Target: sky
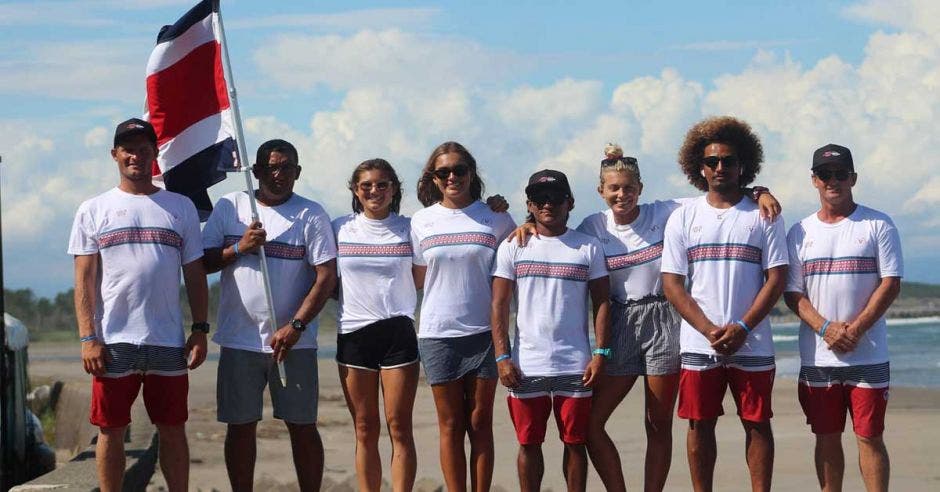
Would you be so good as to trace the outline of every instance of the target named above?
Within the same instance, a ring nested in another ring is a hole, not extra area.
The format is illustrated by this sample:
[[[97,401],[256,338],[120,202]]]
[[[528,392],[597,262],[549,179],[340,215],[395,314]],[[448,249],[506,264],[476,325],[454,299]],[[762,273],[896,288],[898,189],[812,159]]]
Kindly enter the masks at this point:
[[[787,227],[819,208],[809,169],[813,150],[831,141],[851,148],[859,175],[855,200],[890,214],[901,232],[907,280],[940,283],[940,169],[935,154],[940,145],[940,3],[932,0],[640,2],[486,1],[462,2],[221,1],[249,154],[264,140],[283,137],[297,145],[303,170],[295,191],[321,203],[333,217],[351,212],[346,182],[357,163],[379,156],[392,162],[404,183],[403,214],[419,210],[414,183],[432,148],[447,140],[461,141],[476,157],[489,194],[504,194],[518,223],[524,216],[524,185],[531,172],[549,167],[569,174],[576,200],[572,223],[605,207],[596,192],[598,167],[604,145],[611,140],[639,159],[644,185],[642,201],[697,195],[677,167],[676,156],[687,128],[710,115],[731,115],[749,122],[762,140],[766,159],[755,183],[769,187],[782,203]],[[4,285],[50,296],[72,286],[72,258],[65,252],[74,212],[82,201],[117,185],[118,173],[109,153],[115,124],[143,112],[145,66],[161,25],[172,23],[196,2],[192,0],[78,0],[19,2],[0,1],[0,168]],[[212,199],[245,186],[240,174],[210,189]]]

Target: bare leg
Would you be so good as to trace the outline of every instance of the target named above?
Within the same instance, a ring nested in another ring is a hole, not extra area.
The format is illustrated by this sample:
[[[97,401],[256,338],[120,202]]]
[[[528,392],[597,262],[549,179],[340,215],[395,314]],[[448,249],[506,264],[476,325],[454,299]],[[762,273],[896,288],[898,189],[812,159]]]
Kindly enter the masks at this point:
[[[466,456],[464,452],[464,441],[467,430],[466,416],[464,406],[464,390],[462,381],[458,380],[431,386],[437,412],[440,438],[440,462],[446,488],[449,492],[463,492],[467,491],[466,478]]]
[[[378,441],[380,433],[379,408],[378,401],[379,372],[338,365],[339,376],[348,408],[353,419],[356,439],[356,472],[359,491],[379,491],[381,486],[382,468],[378,447]]]
[[[693,488],[697,492],[711,492],[713,488],[713,477],[715,464],[717,456],[717,450],[715,432],[716,419],[709,420],[689,420],[689,427],[687,437],[687,453]]]
[[[869,492],[876,491],[888,491],[890,471],[890,465],[889,456],[883,440],[883,436],[879,436],[868,438],[857,436],[858,447],[859,451],[859,466],[866,488]]]
[[[817,476],[822,492],[841,492],[844,473],[844,454],[841,439],[841,433],[833,433],[831,434],[820,434],[816,435],[815,457],[815,463]]]
[[[410,365],[393,369],[382,369],[381,376],[387,426],[392,445],[392,453],[391,466],[393,491],[398,492],[411,491],[414,487],[417,462],[412,420],[414,404],[418,381],[419,366],[417,362]]]
[[[324,466],[324,452],[321,437],[315,424],[295,424],[287,422],[287,426],[290,436],[293,458],[300,490],[306,492],[320,491]]]
[[[645,472],[644,489],[648,492],[663,491],[671,464],[672,448],[672,417],[678,392],[679,378],[678,373],[660,376],[646,376],[645,381],[646,410],[645,421],[647,444],[645,460]]]
[[[497,379],[482,379],[474,377],[465,377],[465,383],[468,432],[470,441],[471,487],[476,492],[487,492],[491,486],[495,457],[492,423],[494,399]]]
[[[770,422],[753,422],[741,420],[746,434],[746,457],[750,472],[752,488],[753,491],[769,491],[771,487],[774,457],[774,440]]]
[[[601,479],[607,491],[622,492],[626,490],[620,457],[615,445],[606,430],[605,426],[612,413],[628,393],[636,381],[637,376],[604,376],[600,383],[594,387],[591,408],[587,448],[594,467]]]
[[[242,424],[228,424],[224,446],[225,460],[231,487],[234,492],[250,492],[253,488],[253,475],[256,458],[256,432],[257,422]]]
[[[567,491],[572,492],[577,491],[582,492],[586,490],[587,472],[587,454],[585,445],[581,444],[565,444],[563,459],[564,474],[567,484]]]
[[[189,468],[189,451],[184,424],[176,425],[170,425],[156,424],[159,437],[159,458],[161,469],[170,492],[186,492],[188,488]]]
[[[532,444],[530,445],[520,445],[517,460],[517,466],[521,491],[526,492],[539,492],[544,472],[544,464],[541,444]]]
[[[96,464],[100,488],[102,492],[118,492],[122,490],[124,473],[126,462],[124,451],[124,438],[126,430],[126,426],[120,427],[100,428],[96,445]]]

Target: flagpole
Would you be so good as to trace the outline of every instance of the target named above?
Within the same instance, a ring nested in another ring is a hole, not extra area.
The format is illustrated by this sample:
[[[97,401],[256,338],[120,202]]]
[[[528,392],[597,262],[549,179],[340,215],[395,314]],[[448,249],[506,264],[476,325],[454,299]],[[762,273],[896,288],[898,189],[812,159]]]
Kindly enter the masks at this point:
[[[252,221],[258,221],[259,217],[250,170],[246,162],[248,156],[240,114],[236,91],[234,83],[222,18],[219,5],[215,10],[218,22],[219,36],[222,53],[223,69],[231,108],[232,108],[238,148],[238,162],[244,176],[246,184],[246,189],[249,199]],[[270,278],[263,244],[258,249],[262,278],[265,291],[268,312],[273,334],[278,330],[275,313]],[[287,383],[283,360],[278,365],[279,376],[282,386],[286,387]]]

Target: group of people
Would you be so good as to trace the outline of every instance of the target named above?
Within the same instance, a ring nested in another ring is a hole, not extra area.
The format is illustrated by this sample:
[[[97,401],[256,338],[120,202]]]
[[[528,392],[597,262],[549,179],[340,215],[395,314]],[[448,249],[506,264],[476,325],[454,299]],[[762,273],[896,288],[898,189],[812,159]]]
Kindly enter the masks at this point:
[[[146,410],[159,431],[160,464],[170,490],[187,490],[187,372],[205,361],[208,331],[206,272],[221,271],[218,325],[212,340],[221,346],[217,383],[217,420],[226,423],[225,458],[232,490],[252,490],[255,461],[255,434],[268,386],[275,416],[287,424],[300,489],[319,490],[323,471],[323,448],[317,428],[317,316],[331,295],[338,298],[336,362],[355,430],[357,479],[360,490],[379,490],[381,483],[379,392],[392,445],[392,489],[412,490],[417,468],[412,416],[421,363],[435,403],[439,427],[441,468],[447,490],[483,490],[490,489],[494,464],[493,409],[497,382],[508,388],[507,404],[519,444],[517,467],[521,490],[539,490],[544,471],[541,447],[553,412],[564,449],[563,471],[569,490],[585,490],[589,458],[607,490],[626,490],[619,454],[605,424],[641,375],[645,385],[645,490],[663,490],[670,467],[673,411],[688,422],[688,460],[694,490],[711,490],[717,455],[715,425],[729,388],[745,433],[746,457],[753,490],[770,490],[774,456],[771,399],[775,368],[769,313],[781,295],[801,320],[799,399],[816,439],[815,466],[822,490],[841,490],[844,466],[841,438],[848,411],[858,440],[860,469],[868,490],[886,490],[890,471],[883,435],[889,376],[884,313],[898,293],[903,272],[899,237],[889,216],[855,203],[851,191],[857,179],[850,149],[829,143],[812,154],[811,180],[819,195],[820,209],[785,232],[779,204],[762,186],[751,187],[764,160],[760,141],[746,122],[730,117],[713,117],[692,126],[679,153],[679,166],[702,197],[638,203],[643,188],[638,161],[609,143],[599,169],[598,192],[609,207],[570,229],[568,216],[576,203],[566,175],[553,169],[535,172],[525,188],[528,220],[517,228],[500,196],[483,201],[484,186],[473,155],[457,142],[445,142],[432,151],[419,177],[416,196],[425,207],[409,218],[399,215],[403,187],[392,165],[380,158],[363,161],[348,180],[353,213],[331,221],[320,205],[292,192],[301,170],[297,149],[283,139],[261,144],[251,171],[258,180],[256,219],[245,191],[221,197],[201,233],[195,208],[186,198],[154,186],[149,171],[158,151],[153,127],[135,118],[117,125],[112,153],[120,174],[120,185],[81,204],[76,214],[68,252],[75,256],[75,300],[84,369],[94,376],[90,421],[100,429],[96,452],[101,490],[120,490],[125,466],[123,440],[132,404],[142,386]],[[271,328],[258,251],[264,247],[277,327]],[[186,339],[178,297],[181,270],[194,323]],[[509,327],[511,301],[516,304],[515,329]]]

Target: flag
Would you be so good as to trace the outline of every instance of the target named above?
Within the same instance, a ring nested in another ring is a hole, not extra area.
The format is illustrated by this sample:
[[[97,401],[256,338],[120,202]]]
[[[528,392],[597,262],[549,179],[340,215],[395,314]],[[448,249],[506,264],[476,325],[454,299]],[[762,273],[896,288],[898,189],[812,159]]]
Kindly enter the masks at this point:
[[[202,0],[174,24],[165,26],[159,32],[156,46],[149,59],[146,79],[147,97],[145,118],[153,125],[158,139],[159,155],[153,166],[154,181],[167,189],[187,196],[194,202],[202,221],[207,218],[213,208],[206,189],[226,178],[225,171],[237,171],[236,130],[222,65],[218,0]]]

